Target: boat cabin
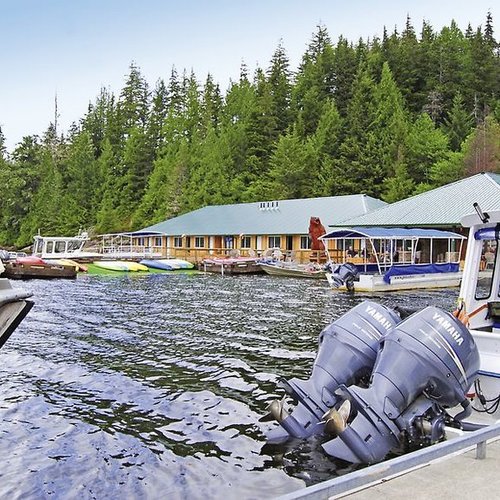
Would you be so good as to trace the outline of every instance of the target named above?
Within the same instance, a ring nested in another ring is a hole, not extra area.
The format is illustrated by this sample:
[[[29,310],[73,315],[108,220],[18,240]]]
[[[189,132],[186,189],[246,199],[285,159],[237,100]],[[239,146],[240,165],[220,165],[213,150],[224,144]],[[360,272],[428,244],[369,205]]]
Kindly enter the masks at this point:
[[[465,264],[465,269],[460,292],[459,307],[466,316],[471,329],[486,332],[493,332],[500,336],[500,211],[493,211],[480,215],[476,214],[463,217],[462,224],[470,229],[468,247]]]
[[[70,258],[83,253],[83,248],[89,240],[87,232],[83,232],[73,237],[49,237],[38,235],[34,236],[33,255],[42,258],[53,259]]]

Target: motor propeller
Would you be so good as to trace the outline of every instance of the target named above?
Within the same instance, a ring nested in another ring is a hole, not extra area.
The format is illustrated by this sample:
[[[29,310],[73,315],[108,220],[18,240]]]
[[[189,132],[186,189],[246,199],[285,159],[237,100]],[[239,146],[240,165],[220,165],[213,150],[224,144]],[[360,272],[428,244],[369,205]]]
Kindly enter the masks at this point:
[[[276,421],[280,424],[286,417],[290,416],[288,412],[285,408],[285,404],[286,396],[285,396],[280,400],[272,400],[265,410],[269,412],[258,420],[262,422],[272,421]]]
[[[345,430],[350,415],[351,409],[351,404],[349,400],[345,400],[338,409],[332,408],[323,415],[322,421],[324,424],[324,432],[335,437]]]

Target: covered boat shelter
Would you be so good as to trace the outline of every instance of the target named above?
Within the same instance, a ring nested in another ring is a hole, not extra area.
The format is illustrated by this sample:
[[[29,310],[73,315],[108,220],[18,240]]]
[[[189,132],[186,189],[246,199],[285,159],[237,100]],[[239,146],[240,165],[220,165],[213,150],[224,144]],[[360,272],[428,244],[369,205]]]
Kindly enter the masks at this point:
[[[326,241],[336,240],[335,250],[330,250],[330,259],[336,263],[353,262],[360,270],[383,273],[389,268],[395,265],[432,265],[437,264],[450,270],[458,270],[462,246],[465,236],[452,232],[433,229],[411,228],[361,227],[354,227],[350,228],[335,228],[319,239]]]

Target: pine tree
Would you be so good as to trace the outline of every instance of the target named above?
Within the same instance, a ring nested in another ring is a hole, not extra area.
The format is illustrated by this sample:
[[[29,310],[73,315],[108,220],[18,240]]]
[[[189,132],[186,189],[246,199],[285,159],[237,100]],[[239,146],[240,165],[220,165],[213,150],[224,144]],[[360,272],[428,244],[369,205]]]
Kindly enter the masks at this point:
[[[452,107],[443,123],[443,130],[448,137],[451,148],[454,151],[459,151],[462,143],[469,134],[474,124],[474,121],[471,114],[465,109],[463,100],[461,94],[457,93],[454,98],[452,103]]]
[[[407,170],[410,177],[416,185],[429,183],[430,172],[432,165],[446,158],[449,150],[447,136],[438,128],[436,128],[430,117],[426,113],[422,113],[417,119],[410,128],[406,141],[406,158]]]
[[[267,72],[267,80],[269,87],[269,91],[271,98],[271,115],[274,119],[277,133],[282,133],[286,131],[290,125],[292,116],[291,115],[291,72],[289,66],[289,59],[281,42],[272,56],[270,66]]]
[[[481,172],[493,172],[500,173],[500,125],[492,116],[488,116],[474,131],[463,144],[464,162],[466,175],[472,175]]]

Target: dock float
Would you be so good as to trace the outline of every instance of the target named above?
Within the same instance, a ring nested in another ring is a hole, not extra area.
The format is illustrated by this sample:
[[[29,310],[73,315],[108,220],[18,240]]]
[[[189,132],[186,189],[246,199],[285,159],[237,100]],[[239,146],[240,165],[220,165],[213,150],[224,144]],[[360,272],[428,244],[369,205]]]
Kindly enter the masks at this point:
[[[411,496],[412,500],[429,499],[461,498],[476,499],[497,498],[500,490],[500,476],[498,472],[500,465],[500,422],[473,432],[464,432],[460,435],[445,441],[332,479],[321,483],[280,496],[278,500],[316,500],[346,498],[350,500],[398,499]]]

